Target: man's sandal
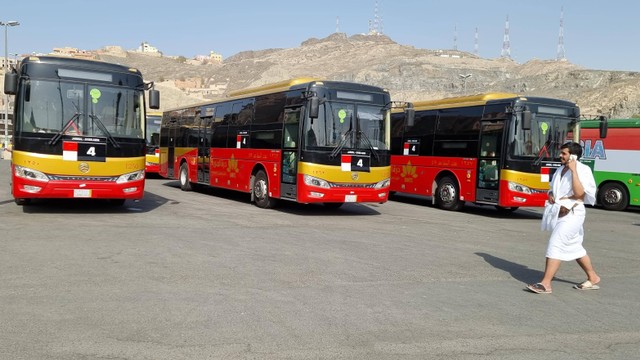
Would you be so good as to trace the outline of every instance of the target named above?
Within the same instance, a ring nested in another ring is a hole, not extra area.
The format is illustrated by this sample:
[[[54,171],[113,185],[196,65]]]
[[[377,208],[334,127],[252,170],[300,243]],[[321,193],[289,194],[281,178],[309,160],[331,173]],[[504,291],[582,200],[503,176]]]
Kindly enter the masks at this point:
[[[532,292],[539,294],[551,294],[552,292],[552,290],[550,289],[546,289],[545,286],[540,283],[535,283],[537,284],[531,284],[527,286],[527,289]]]
[[[594,284],[588,280],[584,282],[583,283],[574,285],[573,288],[579,290],[596,290],[600,289],[599,285],[595,284]]]

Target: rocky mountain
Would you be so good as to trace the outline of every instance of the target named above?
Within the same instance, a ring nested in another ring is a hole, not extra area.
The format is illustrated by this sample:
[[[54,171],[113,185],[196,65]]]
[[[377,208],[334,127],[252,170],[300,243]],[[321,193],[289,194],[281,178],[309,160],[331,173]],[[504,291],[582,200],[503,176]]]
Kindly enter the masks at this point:
[[[387,88],[395,100],[418,101],[489,92],[509,92],[532,96],[556,97],[577,102],[585,116],[631,117],[640,114],[640,73],[632,72],[592,70],[585,69],[566,61],[534,60],[521,64],[504,58],[486,59],[461,51],[419,49],[396,43],[386,36],[355,35],[348,37],[341,32],[322,39],[309,39],[296,48],[259,50],[242,52],[228,58],[219,64],[193,65],[167,57],[154,57],[133,52],[118,54],[101,53],[100,59],[123,64],[141,69],[147,81],[155,81],[162,94],[162,104],[164,109],[202,101],[206,98],[219,98],[234,90],[257,86],[292,78],[309,76],[333,80],[360,82]],[[198,83],[199,89],[178,90],[175,83],[189,79]]]

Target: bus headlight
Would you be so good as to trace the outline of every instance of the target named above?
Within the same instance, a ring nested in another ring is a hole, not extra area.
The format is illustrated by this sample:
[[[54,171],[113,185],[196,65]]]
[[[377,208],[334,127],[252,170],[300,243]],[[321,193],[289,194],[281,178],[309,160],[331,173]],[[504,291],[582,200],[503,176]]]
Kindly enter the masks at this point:
[[[531,190],[529,187],[513,182],[509,181],[508,184],[508,189],[511,191],[518,192],[526,194],[531,194]]]
[[[120,184],[123,183],[140,180],[144,179],[144,172],[143,170],[139,170],[134,172],[122,175],[117,179],[116,183]]]
[[[305,185],[313,186],[317,187],[326,188],[330,188],[330,187],[329,183],[325,180],[318,178],[306,174],[305,173],[303,177]]]
[[[376,184],[374,188],[377,189],[385,188],[390,186],[390,178],[388,178],[376,183]]]
[[[21,166],[15,165],[14,172],[15,172],[15,176],[26,179],[39,181],[48,182],[49,180],[48,176],[43,173],[39,171]]]

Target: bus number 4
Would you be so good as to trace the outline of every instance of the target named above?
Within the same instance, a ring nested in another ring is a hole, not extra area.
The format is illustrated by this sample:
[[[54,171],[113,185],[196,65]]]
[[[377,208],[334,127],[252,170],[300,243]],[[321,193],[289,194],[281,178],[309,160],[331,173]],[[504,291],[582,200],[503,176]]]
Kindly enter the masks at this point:
[[[94,146],[92,146],[87,150],[86,154],[94,157],[96,156],[96,150]]]

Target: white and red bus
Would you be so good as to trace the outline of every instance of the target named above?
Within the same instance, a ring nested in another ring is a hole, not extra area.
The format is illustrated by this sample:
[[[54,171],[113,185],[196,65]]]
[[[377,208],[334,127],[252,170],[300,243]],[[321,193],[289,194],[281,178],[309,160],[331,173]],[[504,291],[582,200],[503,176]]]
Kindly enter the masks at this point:
[[[16,203],[23,206],[35,198],[92,198],[109,199],[116,204],[123,204],[126,199],[141,199],[144,193],[145,129],[145,92],[151,85],[144,82],[140,71],[124,66],[103,62],[72,58],[44,56],[31,56],[22,60],[16,71],[5,74],[5,93],[15,95],[14,125],[11,188]],[[151,89],[149,107],[158,109],[159,105],[159,92]]]
[[[389,93],[381,88],[361,84],[302,78],[235,92],[227,99],[164,111],[160,132],[160,176],[171,179],[179,179],[182,190],[191,190],[194,185],[217,187],[249,193],[257,206],[264,208],[273,207],[278,199],[306,203],[323,203],[329,207],[337,207],[347,202],[371,202],[382,203],[388,200],[390,173],[390,121],[391,105]]]
[[[580,116],[579,108],[575,103],[562,100],[537,97],[527,97],[505,93],[491,93],[486,94],[412,103],[415,109],[415,122],[409,123],[402,112],[392,114],[391,181],[391,191],[431,197],[433,202],[441,208],[449,210],[460,210],[465,202],[492,205],[503,211],[512,211],[520,207],[538,207],[544,205],[551,175],[560,164],[558,156],[560,144],[574,139]]]
[[[606,120],[607,125],[606,138],[600,130],[603,119],[599,119],[595,121],[582,121],[580,128],[580,142],[583,147],[583,154],[581,161],[592,168],[598,188],[597,203],[607,210],[623,210],[630,206],[640,206],[640,119],[610,119]]]

